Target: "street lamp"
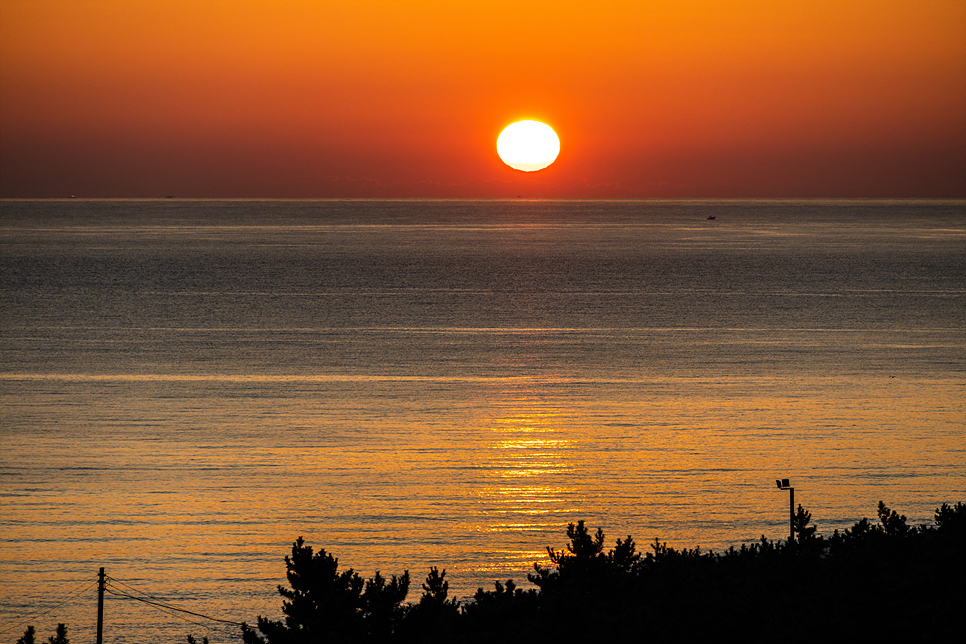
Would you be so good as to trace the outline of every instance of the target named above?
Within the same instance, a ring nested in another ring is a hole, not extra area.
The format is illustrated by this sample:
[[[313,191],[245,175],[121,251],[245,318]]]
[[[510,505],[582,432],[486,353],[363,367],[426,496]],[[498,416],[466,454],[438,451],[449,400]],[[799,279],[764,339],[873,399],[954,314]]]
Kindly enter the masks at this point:
[[[794,541],[795,536],[794,529],[795,508],[794,503],[794,487],[790,487],[790,481],[787,479],[776,479],[777,487],[782,490],[788,490],[790,494],[789,498],[790,534],[790,542]]]

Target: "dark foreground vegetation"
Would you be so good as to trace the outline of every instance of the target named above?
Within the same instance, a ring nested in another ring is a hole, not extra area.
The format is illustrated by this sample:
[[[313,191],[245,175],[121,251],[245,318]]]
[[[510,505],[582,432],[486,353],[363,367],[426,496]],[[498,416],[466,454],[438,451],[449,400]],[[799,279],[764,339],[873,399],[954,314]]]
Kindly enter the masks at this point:
[[[289,588],[279,586],[285,618],[279,622],[259,617],[255,628],[242,625],[245,644],[312,644],[324,642],[533,642],[581,638],[604,641],[692,642],[696,641],[797,642],[864,640],[913,641],[963,641],[963,609],[966,605],[966,506],[962,503],[938,508],[934,526],[909,527],[905,517],[879,503],[877,524],[864,519],[843,532],[824,537],[816,534],[808,513],[799,506],[794,525],[795,538],[786,542],[765,540],[721,553],[671,548],[657,541],[642,555],[629,535],[605,552],[604,533],[599,529],[592,535],[581,521],[568,527],[569,546],[559,551],[548,547],[551,567],[536,565],[528,578],[536,588],[523,590],[509,580],[488,591],[479,588],[472,601],[462,602],[449,598],[445,571],[431,568],[417,603],[404,604],[411,583],[408,571],[388,579],[379,574],[365,581],[351,569],[338,571],[338,560],[324,550],[316,552],[299,537],[286,560]]]
[[[417,602],[404,605],[411,584],[408,572],[387,579],[378,573],[366,581],[351,569],[339,571],[338,560],[324,550],[316,552],[299,537],[286,560],[288,588],[281,586],[283,621],[258,618],[256,627],[241,625],[245,644],[289,644],[403,642],[447,643],[564,641],[580,639],[614,642],[770,642],[861,641],[948,642],[964,640],[963,609],[966,605],[966,504],[937,508],[934,526],[907,526],[906,518],[879,502],[878,523],[863,519],[846,531],[826,537],[817,535],[809,514],[800,505],[793,525],[795,538],[786,542],[765,540],[718,553],[690,549],[676,550],[656,541],[641,555],[630,535],[605,552],[604,533],[599,529],[592,535],[581,521],[568,527],[569,544],[562,550],[548,549],[551,567],[536,565],[528,578],[536,588],[519,589],[511,579],[487,591],[479,589],[471,602],[449,599],[445,570],[430,569]],[[47,644],[70,644],[63,623]],[[32,625],[16,644],[40,644]],[[190,635],[186,644],[198,644]]]
[[[57,626],[56,633],[48,638],[47,644],[69,644],[69,640],[67,636],[67,630],[65,625],[62,623]],[[41,644],[36,638],[36,633],[33,626],[28,626],[23,635],[17,640],[16,644]]]

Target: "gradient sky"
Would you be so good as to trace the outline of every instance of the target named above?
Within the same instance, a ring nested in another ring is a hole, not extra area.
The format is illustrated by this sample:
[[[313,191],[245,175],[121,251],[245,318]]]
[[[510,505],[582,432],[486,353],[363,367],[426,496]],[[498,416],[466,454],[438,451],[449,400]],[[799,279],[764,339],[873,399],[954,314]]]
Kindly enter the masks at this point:
[[[966,0],[862,1],[614,1],[240,0],[0,0],[0,197],[13,197],[492,197],[966,197]],[[521,173],[504,165],[496,154],[495,139],[505,125],[527,117],[551,124],[561,139],[557,163],[538,173]]]

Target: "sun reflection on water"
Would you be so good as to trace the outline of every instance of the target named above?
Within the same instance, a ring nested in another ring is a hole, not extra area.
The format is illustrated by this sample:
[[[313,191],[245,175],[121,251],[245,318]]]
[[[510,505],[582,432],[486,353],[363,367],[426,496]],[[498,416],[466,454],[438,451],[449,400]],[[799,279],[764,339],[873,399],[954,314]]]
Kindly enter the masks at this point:
[[[528,388],[526,392],[502,390],[495,404],[500,412],[484,429],[486,437],[484,450],[483,479],[478,492],[480,527],[483,531],[518,534],[552,531],[560,525],[560,515],[579,511],[577,495],[571,484],[575,470],[573,456],[579,443],[568,436],[565,420],[574,414],[555,405],[553,397],[544,392]],[[531,563],[545,558],[546,552],[533,550],[532,539],[528,546],[502,552],[502,559],[510,561]]]

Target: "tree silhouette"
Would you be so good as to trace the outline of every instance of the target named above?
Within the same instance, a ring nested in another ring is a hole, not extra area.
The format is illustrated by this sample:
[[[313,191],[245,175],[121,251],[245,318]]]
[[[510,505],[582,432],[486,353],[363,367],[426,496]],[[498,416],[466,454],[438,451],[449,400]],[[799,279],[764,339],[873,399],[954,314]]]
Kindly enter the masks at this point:
[[[445,580],[446,574],[445,568],[441,573],[435,565],[430,570],[422,586],[423,593],[418,603],[411,605],[406,613],[400,628],[404,639],[420,641],[449,642],[455,639],[454,633],[460,613],[460,600],[448,598],[449,583]]]
[[[69,644],[69,640],[67,636],[67,629],[64,623],[60,623],[57,627],[56,632],[54,636],[49,637],[48,642],[50,644]]]
[[[300,537],[293,543],[291,556],[285,556],[289,589],[278,585],[278,591],[284,598],[282,610],[285,615],[284,621],[271,620],[258,616],[257,627],[258,633],[243,623],[243,640],[248,644],[313,644],[320,641],[355,641],[363,633],[378,639],[388,637],[400,612],[400,605],[408,593],[409,579],[408,570],[398,579],[395,575],[388,581],[377,572],[373,579],[365,581],[351,569],[339,572],[337,559],[323,549],[316,553]]]
[[[505,584],[498,581],[494,582],[494,591],[488,591],[478,588],[472,601],[463,606],[458,632],[463,636],[453,641],[520,641],[532,627],[531,625],[540,605],[540,595],[535,589],[519,589],[512,580],[508,579]]]
[[[244,627],[246,644],[304,644],[320,642],[457,642],[461,644],[596,639],[602,641],[709,641],[740,633],[744,642],[812,642],[814,632],[835,633],[838,639],[859,639],[884,626],[897,641],[957,641],[962,635],[956,615],[966,601],[966,504],[944,505],[936,510],[934,527],[908,525],[906,517],[879,503],[877,523],[864,518],[846,530],[821,537],[811,523],[812,514],[799,505],[793,518],[794,538],[786,542],[765,539],[719,553],[693,548],[676,549],[656,539],[645,555],[638,553],[633,538],[620,539],[606,552],[604,530],[590,531],[583,521],[567,525],[568,544],[561,549],[547,548],[549,564],[535,563],[528,580],[536,587],[523,590],[511,580],[494,582],[493,590],[478,589],[471,602],[450,599],[446,571],[431,567],[418,602],[401,609],[409,574],[388,580],[379,574],[365,582],[351,570],[339,573],[337,560],[323,550],[316,554],[299,539],[286,559],[290,588],[281,588],[285,623],[259,619],[259,633]],[[788,615],[802,616],[790,625]]]
[[[447,598],[449,583],[445,580],[446,572],[445,568],[440,574],[437,567],[433,566],[426,578],[426,582],[421,585],[424,592],[420,600],[420,604],[429,604],[442,605],[448,602]]]
[[[401,617],[400,606],[407,596],[410,580],[408,570],[398,579],[394,574],[388,582],[377,570],[374,578],[366,581],[364,590],[361,597],[362,615],[366,634],[380,642],[392,634],[397,621]]]
[[[69,644],[70,640],[67,636],[67,627],[62,623],[58,623],[56,630],[55,635],[48,637],[48,644]],[[17,640],[16,644],[36,644],[36,631],[33,625],[29,625],[22,636]]]
[[[966,538],[966,506],[961,501],[954,506],[950,506],[945,503],[935,511],[935,522],[939,531],[956,535]]]
[[[585,583],[597,578],[613,578],[634,573],[640,562],[640,556],[636,551],[636,545],[629,535],[626,540],[617,539],[614,550],[604,553],[605,535],[600,527],[592,537],[583,520],[568,525],[567,534],[570,542],[565,549],[557,550],[551,547],[547,548],[548,557],[557,570],[534,563],[534,573],[528,574],[528,581],[545,590],[561,584]]]
[[[808,542],[815,538],[816,527],[807,525],[811,522],[811,513],[805,510],[800,503],[792,520],[792,531],[796,536],[797,540],[801,542]]]
[[[883,529],[888,536],[904,536],[909,533],[909,528],[906,523],[906,515],[900,515],[893,510],[891,510],[880,500],[878,506],[878,515]]]

